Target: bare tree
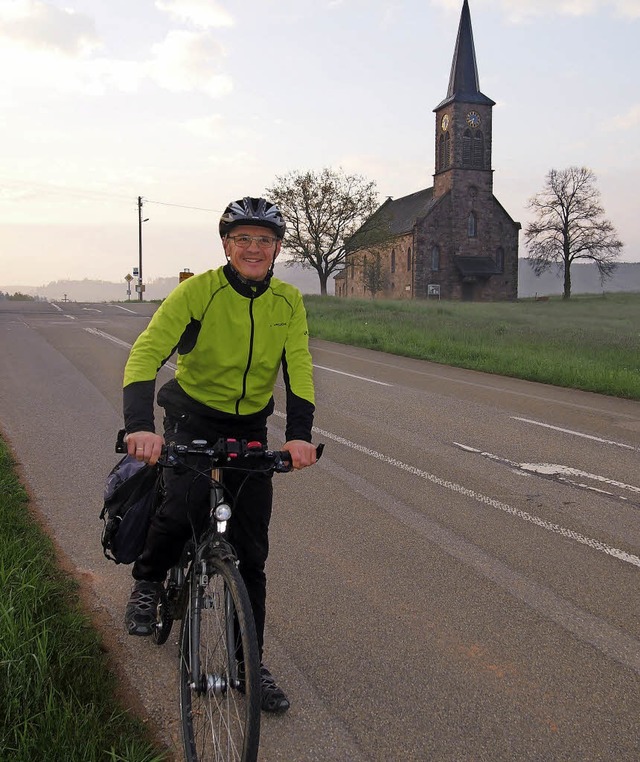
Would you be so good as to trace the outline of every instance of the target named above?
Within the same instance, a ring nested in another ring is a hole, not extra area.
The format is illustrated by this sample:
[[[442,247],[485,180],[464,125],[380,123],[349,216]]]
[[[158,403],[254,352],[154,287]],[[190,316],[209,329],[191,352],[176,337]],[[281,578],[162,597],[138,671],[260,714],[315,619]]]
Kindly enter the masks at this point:
[[[613,274],[623,247],[611,222],[604,218],[604,210],[599,202],[600,194],[595,185],[596,177],[589,168],[570,167],[564,170],[551,170],[547,176],[545,188],[529,200],[528,207],[536,213],[536,218],[525,230],[526,243],[530,255],[529,262],[537,276],[555,264],[564,271],[564,284],[563,299],[569,299],[571,295],[571,265],[576,259],[589,260],[597,265],[602,282]]]
[[[348,175],[342,171],[325,168],[320,172],[293,172],[277,178],[273,186],[266,190],[267,197],[279,206],[287,222],[287,230],[283,248],[290,258],[284,265],[302,264],[303,268],[316,270],[320,281],[321,294],[326,295],[328,278],[343,269],[346,255],[355,249],[350,243],[354,234],[373,213],[378,205],[375,183],[367,181],[361,175]]]

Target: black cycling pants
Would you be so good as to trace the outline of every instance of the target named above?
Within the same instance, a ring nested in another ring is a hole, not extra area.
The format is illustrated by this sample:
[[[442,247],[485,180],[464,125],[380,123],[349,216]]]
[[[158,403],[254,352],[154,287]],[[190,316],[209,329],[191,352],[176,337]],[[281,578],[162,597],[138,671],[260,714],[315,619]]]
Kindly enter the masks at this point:
[[[235,549],[239,560],[239,569],[245,582],[253,610],[261,657],[263,648],[266,601],[266,583],[265,566],[269,549],[268,531],[272,507],[272,481],[269,475],[230,470],[224,471],[224,486],[232,512],[227,531],[227,537]],[[163,581],[169,569],[179,561],[184,543],[200,529],[208,517],[210,482],[189,470],[174,468],[164,470],[166,496],[151,522],[143,551],[134,564],[132,574],[136,580]],[[179,418],[165,417],[165,440],[183,444],[189,443],[194,439],[205,439],[212,443],[222,436],[232,436],[227,427],[212,423],[200,416],[187,414]],[[232,432],[236,438],[266,442],[266,428],[256,431]]]

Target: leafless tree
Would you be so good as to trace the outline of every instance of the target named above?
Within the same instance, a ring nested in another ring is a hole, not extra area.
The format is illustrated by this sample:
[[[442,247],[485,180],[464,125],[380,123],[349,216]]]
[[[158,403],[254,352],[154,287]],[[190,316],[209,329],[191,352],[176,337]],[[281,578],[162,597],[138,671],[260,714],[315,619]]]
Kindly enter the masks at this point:
[[[378,205],[375,183],[357,175],[350,175],[341,170],[325,168],[321,172],[297,171],[276,178],[275,183],[265,191],[267,197],[279,206],[287,222],[287,232],[284,240],[283,251],[290,256],[285,265],[298,263],[307,269],[315,269],[319,277],[321,294],[326,295],[328,278],[343,269],[346,256],[355,249],[351,242],[354,234],[373,213]]]
[[[590,260],[597,265],[602,282],[613,274],[623,247],[611,222],[604,218],[604,210],[600,203],[600,194],[596,186],[596,177],[589,168],[570,167],[564,170],[552,170],[548,173],[544,189],[529,200],[528,207],[535,212],[536,218],[525,230],[526,243],[529,253],[529,262],[537,276],[556,264],[564,273],[563,299],[569,299],[571,295],[571,265],[576,260]]]

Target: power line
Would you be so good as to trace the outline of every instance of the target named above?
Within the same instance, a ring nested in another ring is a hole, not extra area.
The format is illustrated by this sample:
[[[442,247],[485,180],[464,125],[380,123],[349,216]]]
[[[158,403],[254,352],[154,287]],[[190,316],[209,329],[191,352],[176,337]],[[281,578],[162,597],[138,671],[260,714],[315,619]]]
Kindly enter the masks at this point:
[[[202,211],[218,213],[223,212],[221,210],[184,205],[166,202],[156,201],[150,200],[145,197],[143,202],[159,205],[169,206]]]
[[[0,176],[0,184],[10,187],[20,188],[24,191],[44,191],[61,195],[89,198],[110,198],[125,201],[130,201],[131,197],[122,193],[116,193],[94,189],[60,185],[59,184],[38,182],[15,178],[9,178]],[[222,213],[222,210],[151,200],[145,197],[143,202],[159,205],[216,213]]]

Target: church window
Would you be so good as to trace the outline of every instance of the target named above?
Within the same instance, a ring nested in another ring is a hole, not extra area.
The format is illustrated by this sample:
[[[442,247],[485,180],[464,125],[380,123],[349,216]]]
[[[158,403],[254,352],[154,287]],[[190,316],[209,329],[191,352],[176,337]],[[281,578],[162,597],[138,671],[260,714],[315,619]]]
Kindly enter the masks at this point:
[[[410,271],[412,268],[412,252],[411,247],[408,247],[407,256],[407,271]]]
[[[440,249],[438,245],[434,245],[432,249],[431,256],[431,270],[436,271],[440,269]]]
[[[504,271],[504,251],[503,247],[498,247],[496,254],[496,269],[499,273]]]
[[[441,171],[447,169],[451,163],[450,152],[451,154],[451,140],[449,130],[440,136],[438,144],[438,169]]]
[[[395,249],[392,249],[391,256],[391,273],[395,272],[396,262],[396,256]]]
[[[477,131],[473,137],[472,154],[472,166],[478,168],[482,168],[484,164],[484,137],[482,131]]]
[[[473,238],[477,236],[477,217],[475,212],[470,212],[468,219],[468,237]]]
[[[472,138],[471,131],[467,129],[463,134],[462,143],[462,161],[463,165],[467,166],[471,166],[472,162]]]

